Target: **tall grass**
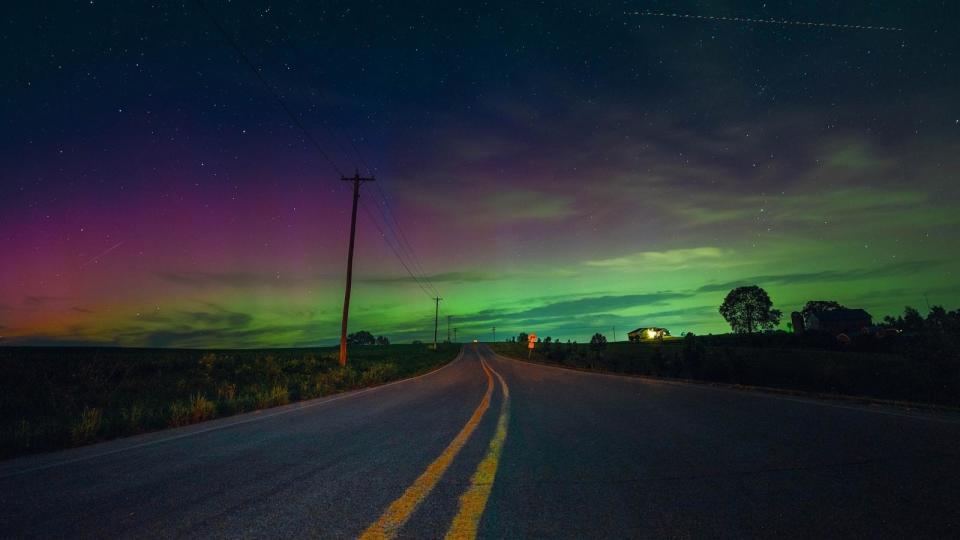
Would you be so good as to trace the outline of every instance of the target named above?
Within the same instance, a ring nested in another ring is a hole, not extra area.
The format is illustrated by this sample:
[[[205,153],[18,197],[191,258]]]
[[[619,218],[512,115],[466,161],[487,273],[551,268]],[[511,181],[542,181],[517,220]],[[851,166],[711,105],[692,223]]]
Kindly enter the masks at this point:
[[[96,438],[102,426],[102,410],[98,408],[94,408],[87,407],[83,411],[79,418],[71,427],[71,433],[74,443],[79,444],[90,442]]]
[[[215,418],[374,385],[428,371],[454,358],[460,346],[447,346],[434,353],[421,345],[393,345],[385,347],[353,347],[347,367],[338,366],[336,349],[208,350],[89,348],[44,348],[0,347],[0,458],[72,446],[169,427],[183,426]]]

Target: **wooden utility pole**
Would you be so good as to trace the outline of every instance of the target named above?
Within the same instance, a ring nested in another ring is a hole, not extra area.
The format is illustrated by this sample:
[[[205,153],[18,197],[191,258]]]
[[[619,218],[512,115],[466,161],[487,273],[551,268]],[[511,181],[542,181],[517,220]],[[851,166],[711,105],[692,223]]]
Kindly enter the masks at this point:
[[[457,334],[458,330],[459,329],[455,328],[453,330],[454,339],[454,343],[458,342],[457,341]]]
[[[440,297],[435,297],[434,299],[436,304],[435,311],[435,322],[434,345],[434,350],[437,350],[437,344],[438,326],[438,322],[439,302],[443,299]]]
[[[451,342],[451,329],[450,325],[451,317],[449,314],[447,317],[447,342]]]
[[[346,342],[348,322],[349,305],[351,292],[353,259],[355,243],[356,223],[360,184],[363,182],[375,181],[375,177],[365,178],[360,177],[357,170],[354,177],[344,177],[340,180],[353,182],[353,196],[350,235],[347,266],[347,271],[340,341],[339,362],[340,366],[345,366],[347,361],[347,346]]]
[[[496,342],[496,326],[492,327],[493,338],[493,342]]]

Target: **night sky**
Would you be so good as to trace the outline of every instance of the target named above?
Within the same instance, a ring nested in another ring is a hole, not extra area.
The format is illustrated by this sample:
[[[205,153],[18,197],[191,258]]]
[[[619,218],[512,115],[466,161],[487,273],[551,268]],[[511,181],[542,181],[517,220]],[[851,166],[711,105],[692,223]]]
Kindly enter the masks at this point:
[[[350,330],[364,329],[402,341],[432,338],[434,308],[431,285],[414,282],[388,243],[441,294],[441,335],[449,314],[461,340],[529,332],[582,341],[596,330],[623,340],[627,331],[646,324],[699,333],[728,331],[716,309],[732,286],[758,283],[786,314],[814,298],[867,309],[877,318],[929,303],[960,308],[960,189],[960,46],[957,2],[689,2],[486,2],[459,8],[456,2],[285,2],[268,4],[208,0],[213,15],[283,97],[335,166],[309,141],[195,2],[118,3],[98,2],[24,2],[7,5],[2,27],[0,235],[0,343],[216,347],[332,345],[339,336],[351,192],[339,175],[371,170],[379,182],[363,185]],[[646,11],[903,28],[880,30],[636,15]],[[405,242],[390,231],[381,213],[397,216]]]

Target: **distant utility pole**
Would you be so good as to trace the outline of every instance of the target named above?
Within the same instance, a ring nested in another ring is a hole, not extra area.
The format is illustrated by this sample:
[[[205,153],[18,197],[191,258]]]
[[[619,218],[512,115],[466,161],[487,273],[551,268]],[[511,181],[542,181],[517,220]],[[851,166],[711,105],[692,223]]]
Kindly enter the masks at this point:
[[[496,342],[496,326],[492,327],[493,337],[493,342]]]
[[[613,342],[616,342],[616,328],[614,325],[612,329],[613,331]]]
[[[458,329],[456,328],[454,328],[453,331],[454,339],[454,343],[458,342],[457,341],[457,333]]]
[[[341,178],[342,181],[348,181],[353,182],[353,196],[350,235],[347,266],[347,271],[340,342],[339,363],[341,366],[345,366],[347,361],[347,346],[346,342],[348,322],[349,305],[352,285],[352,270],[355,241],[357,210],[359,195],[360,184],[363,182],[370,182],[375,181],[375,177],[365,178],[360,177],[357,170],[353,178],[345,177]]]
[[[438,322],[439,302],[443,299],[440,297],[435,297],[434,299],[436,304],[435,311],[435,322],[434,345],[434,350],[437,350],[437,344],[438,326]]]

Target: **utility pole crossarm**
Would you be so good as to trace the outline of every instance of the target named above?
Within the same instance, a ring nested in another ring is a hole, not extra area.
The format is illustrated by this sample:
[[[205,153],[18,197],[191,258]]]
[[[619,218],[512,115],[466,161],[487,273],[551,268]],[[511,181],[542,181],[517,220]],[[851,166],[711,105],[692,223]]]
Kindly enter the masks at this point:
[[[355,242],[357,209],[359,197],[360,184],[363,182],[371,182],[376,180],[372,177],[366,178],[361,177],[356,170],[354,178],[342,177],[341,181],[349,181],[353,182],[353,195],[350,234],[348,254],[346,283],[344,300],[340,343],[339,360],[339,364],[342,366],[346,365],[347,357],[347,347],[346,342],[348,322],[349,306],[352,283],[352,271]]]
[[[341,177],[341,181],[356,182],[362,183],[363,182],[369,182],[376,181],[375,177],[360,177],[358,172],[355,172],[355,176],[351,177]]]

